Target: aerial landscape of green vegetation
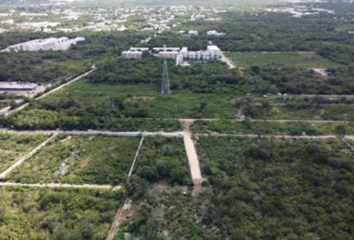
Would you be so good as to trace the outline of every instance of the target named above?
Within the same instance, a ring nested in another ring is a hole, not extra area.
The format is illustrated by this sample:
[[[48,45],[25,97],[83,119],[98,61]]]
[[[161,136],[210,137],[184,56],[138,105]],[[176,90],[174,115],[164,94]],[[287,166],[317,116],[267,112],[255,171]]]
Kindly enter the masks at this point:
[[[152,183],[160,181],[167,181],[172,184],[187,185],[191,183],[187,160],[183,140],[181,139],[168,139],[160,137],[154,138],[145,138],[145,141],[141,150],[135,172],[137,176],[138,176]]]
[[[123,197],[122,193],[116,192],[101,192],[94,190],[61,190],[39,189],[5,188],[1,188],[0,216],[1,226],[0,224],[1,239],[63,239],[67,240],[82,239],[105,239],[117,207],[121,204]]]
[[[4,0],[0,5],[0,173],[0,240],[251,240],[354,240],[354,37],[353,2],[345,0],[304,1],[240,0],[106,1]],[[44,49],[37,50],[1,51],[12,45],[32,40],[62,37],[84,39],[66,50]],[[155,49],[164,47],[189,48],[187,54],[180,50],[165,57]],[[35,83],[48,88],[43,92],[31,97],[34,90],[26,90],[25,83]],[[140,55],[135,48],[150,48]],[[162,92],[162,86],[167,87],[170,92]],[[13,89],[5,85],[12,81]],[[214,58],[209,48],[216,52]],[[51,138],[46,145],[41,144]]]
[[[117,185],[123,183],[126,179],[130,167],[136,150],[139,143],[139,139],[133,138],[90,137],[80,137],[62,136],[34,157],[12,173],[8,178],[13,181],[27,183],[66,183],[81,184],[85,183],[98,184],[108,184]]]
[[[207,222],[208,208],[207,204],[201,201],[192,201],[188,195],[184,195],[183,192],[187,192],[187,188],[183,187],[174,187],[162,184],[158,184],[150,187],[144,196],[144,201],[137,205],[131,220],[123,225],[117,235],[115,240],[124,240],[127,232],[132,237],[146,237],[150,239],[166,239],[167,235],[171,239],[201,239],[210,240],[223,239],[219,229]]]
[[[289,121],[281,122],[257,121],[250,121],[250,119],[246,119],[243,121],[239,121],[221,120],[209,122],[207,121],[196,121],[192,126],[193,132],[198,133],[210,133],[233,134],[238,134],[281,135],[308,135],[313,136],[335,134],[341,135],[354,133],[354,129],[352,124],[344,123],[327,123],[305,122],[287,122]]]
[[[25,155],[29,152],[35,147],[41,143],[46,139],[46,136],[40,135],[15,135],[4,133],[0,133],[0,171],[5,171],[9,167],[16,161],[21,157]]]
[[[336,63],[322,57],[313,52],[234,52],[226,54],[235,62],[237,67],[244,68],[249,68],[253,66],[266,67],[264,66],[280,67],[284,67],[303,68],[307,69],[316,68],[331,68],[340,66],[341,65]]]
[[[351,239],[354,232],[350,217],[354,210],[352,205],[354,168],[353,154],[344,144],[337,140],[292,140],[223,138],[210,137],[198,139],[198,144],[202,157],[202,168],[213,190],[212,202],[215,210],[220,217],[219,227],[224,226],[231,239],[273,239],[281,237],[287,239]]]

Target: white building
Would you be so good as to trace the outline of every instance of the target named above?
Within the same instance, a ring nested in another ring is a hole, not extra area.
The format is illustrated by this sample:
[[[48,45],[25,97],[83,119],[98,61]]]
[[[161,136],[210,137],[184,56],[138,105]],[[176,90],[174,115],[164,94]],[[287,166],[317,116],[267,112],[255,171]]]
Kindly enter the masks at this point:
[[[207,31],[207,35],[210,36],[225,36],[226,34],[225,33],[221,33],[215,30],[209,30],[211,31]]]
[[[188,31],[188,35],[191,36],[196,36],[200,33],[197,32],[199,31],[192,30]]]
[[[25,51],[60,51],[60,50],[64,51],[69,49],[72,45],[76,45],[78,42],[85,41],[85,38],[81,37],[78,37],[74,39],[68,39],[67,37],[64,37],[60,38],[55,38],[39,39],[26,42],[10,46],[0,52],[7,52],[9,53]]]
[[[0,82],[0,91],[31,91],[35,90],[38,86],[38,85],[34,83],[16,82]]]
[[[157,48],[153,48],[153,55],[160,58],[175,59],[177,59],[178,56],[180,51],[180,48],[170,47],[155,47]]]
[[[222,56],[221,50],[217,46],[213,45],[207,46],[207,50],[195,51],[190,51],[185,47],[181,50],[177,58],[176,59],[176,65],[181,65],[186,61],[205,61],[216,60],[220,60]]]
[[[141,59],[143,54],[143,52],[145,52],[149,51],[149,48],[135,48],[133,47],[131,48],[127,51],[122,52],[122,57],[126,59]]]
[[[152,49],[151,53],[153,56],[161,58],[174,59],[176,60],[176,65],[183,65],[185,61],[201,61],[220,60],[222,56],[221,50],[216,45],[209,45],[206,50],[194,51],[188,51],[188,47],[183,47],[182,49],[173,47],[156,47]],[[131,49],[122,53],[122,57],[126,59],[141,59],[143,52],[150,50],[147,48],[129,48]]]

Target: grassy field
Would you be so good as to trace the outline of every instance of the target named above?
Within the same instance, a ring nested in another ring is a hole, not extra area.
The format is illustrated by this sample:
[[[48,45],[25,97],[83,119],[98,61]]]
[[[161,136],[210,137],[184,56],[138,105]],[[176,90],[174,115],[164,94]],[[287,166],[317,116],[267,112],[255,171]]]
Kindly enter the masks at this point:
[[[346,134],[354,134],[354,126],[348,124],[330,123],[326,124],[322,123],[315,123],[293,122],[250,122],[246,121],[240,122],[235,122],[224,120],[210,122],[196,121],[192,126],[192,131],[195,133],[209,133],[236,134],[266,134],[273,135],[271,134],[284,135],[320,135],[337,134],[342,126],[346,130]]]
[[[103,129],[115,131],[172,131],[181,130],[181,127],[177,120],[163,121],[156,120],[144,121],[140,119],[166,118],[233,118],[236,113],[236,109],[234,108],[235,96],[228,94],[221,95],[217,94],[200,94],[176,91],[169,97],[165,97],[161,96],[159,88],[151,84],[125,85],[91,84],[84,81],[80,81],[67,87],[61,91],[33,104],[30,108],[10,117],[2,122],[5,127],[24,130],[35,129],[57,129],[57,128],[69,130],[78,129]]]
[[[0,172],[4,171],[14,163],[20,158],[32,150],[45,140],[48,136],[36,135],[15,135],[4,133],[0,133]]]
[[[107,184],[118,185],[125,181],[133,159],[134,155],[139,143],[139,138],[129,138],[103,137],[99,136],[95,137],[80,137],[62,136],[56,141],[49,145],[39,153],[9,175],[8,179],[12,181],[27,183],[49,183],[53,182],[58,183],[89,184]]]
[[[61,190],[39,189],[9,188],[0,188],[1,199],[0,204],[0,218],[1,222],[0,227],[0,239],[39,239],[54,240],[63,239],[67,240],[72,239],[89,239],[104,240],[107,235],[115,214],[116,210],[121,203],[123,198],[122,193],[101,192],[92,190]]]
[[[279,67],[284,67],[307,68],[329,68],[338,67],[339,64],[323,58],[315,53],[311,52],[249,52],[235,52],[231,53],[227,53],[227,56],[231,58],[235,63],[237,67],[244,68],[249,68],[252,66],[257,66],[264,67],[268,66]]]
[[[216,221],[221,229],[223,225],[231,239],[351,239],[354,233],[353,225],[344,219],[354,214],[352,199],[354,195],[353,187],[354,175],[353,153],[341,142],[337,140],[316,141],[310,140],[277,140],[255,139],[223,138],[208,137],[198,139],[198,148],[202,158],[202,166],[203,172],[212,186],[213,192],[213,204],[209,204],[220,218]]]
[[[160,93],[160,88],[155,85],[150,84],[130,85],[89,84],[83,81],[73,84],[56,95],[53,95],[41,101],[44,102],[55,102],[65,97],[72,97],[81,104],[85,104],[94,101],[97,105],[105,104],[109,104],[109,100],[113,98],[118,98],[122,100],[126,108],[145,111],[149,117],[155,118],[184,117],[232,117],[234,114],[232,106],[233,100],[232,95],[206,94],[202,94],[174,91],[170,97],[162,97]],[[207,103],[206,108],[201,112],[199,111],[201,103]]]

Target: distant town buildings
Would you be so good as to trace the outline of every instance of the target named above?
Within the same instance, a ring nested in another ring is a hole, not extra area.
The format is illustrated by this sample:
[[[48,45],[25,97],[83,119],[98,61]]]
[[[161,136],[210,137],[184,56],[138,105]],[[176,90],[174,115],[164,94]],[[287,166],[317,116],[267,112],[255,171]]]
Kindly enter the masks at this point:
[[[18,29],[31,30],[35,30],[39,31],[45,28],[52,27],[56,27],[61,24],[59,23],[61,22],[49,22],[46,21],[42,22],[28,22],[20,23],[16,24],[16,28]]]
[[[300,18],[304,16],[315,15],[317,15],[321,13],[334,14],[336,13],[332,10],[330,10],[322,8],[316,8],[312,6],[305,6],[299,5],[301,6],[289,7],[269,8],[268,8],[265,10],[269,12],[282,13],[288,13],[293,15],[293,17],[298,18]]]
[[[176,47],[155,47],[150,52],[149,48],[130,48],[129,50],[122,53],[122,57],[126,59],[141,59],[143,55],[143,52],[147,52],[151,55],[161,58],[172,59],[176,60],[176,65],[182,65],[186,61],[200,61],[221,60],[222,56],[221,50],[216,45],[209,45],[206,50],[194,51],[189,51],[187,47],[180,48]]]
[[[85,38],[81,37],[78,37],[74,39],[68,39],[67,37],[64,37],[60,38],[55,38],[39,39],[26,42],[10,46],[0,52],[6,52],[10,53],[26,51],[58,51],[62,50],[64,51],[69,49],[72,45],[76,45],[77,43],[81,41],[85,41]]]
[[[192,20],[199,21],[205,21],[206,20],[206,16],[204,15],[196,15],[194,19]]]

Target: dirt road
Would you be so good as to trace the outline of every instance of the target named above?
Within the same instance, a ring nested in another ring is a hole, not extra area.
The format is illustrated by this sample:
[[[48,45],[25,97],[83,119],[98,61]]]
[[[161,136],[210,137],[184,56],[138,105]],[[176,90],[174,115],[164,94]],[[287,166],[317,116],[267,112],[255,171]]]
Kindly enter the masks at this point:
[[[188,160],[189,162],[190,170],[193,182],[198,183],[203,180],[201,173],[199,161],[195,145],[192,139],[192,134],[190,130],[190,127],[192,123],[192,121],[183,121],[182,124],[183,124],[184,132],[184,142]]]

